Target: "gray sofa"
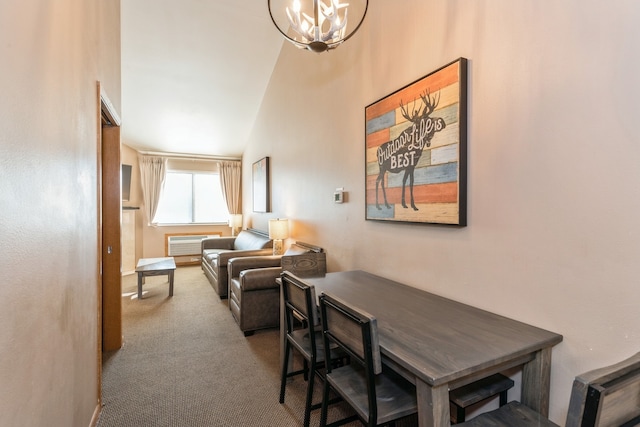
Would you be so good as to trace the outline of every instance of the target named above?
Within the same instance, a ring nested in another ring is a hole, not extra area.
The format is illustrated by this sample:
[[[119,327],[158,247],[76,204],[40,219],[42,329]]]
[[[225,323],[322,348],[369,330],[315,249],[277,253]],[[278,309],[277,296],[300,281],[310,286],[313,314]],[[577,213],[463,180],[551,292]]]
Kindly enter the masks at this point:
[[[290,247],[283,256],[267,256],[232,258],[228,262],[229,290],[229,307],[234,318],[245,336],[253,335],[255,330],[278,327],[280,320],[280,286],[275,282],[283,270],[290,271],[300,277],[323,276],[326,272],[326,254],[322,248],[299,242]]]
[[[257,230],[243,230],[235,237],[206,238],[202,240],[202,255],[201,266],[206,276],[214,289],[221,299],[227,298],[228,292],[228,283],[227,266],[229,259],[236,257],[257,256],[262,256],[271,255],[273,252],[272,246],[273,242],[266,233],[261,232]]]

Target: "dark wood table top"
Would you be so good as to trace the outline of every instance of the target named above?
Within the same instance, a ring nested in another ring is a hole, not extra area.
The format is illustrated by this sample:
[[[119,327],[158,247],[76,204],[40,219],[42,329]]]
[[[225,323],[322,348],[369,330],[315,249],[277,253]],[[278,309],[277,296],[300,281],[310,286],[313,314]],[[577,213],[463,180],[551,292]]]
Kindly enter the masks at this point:
[[[347,271],[328,274],[319,278],[304,278],[305,282],[315,285],[317,295],[327,292],[369,312],[377,318],[380,344],[382,354],[431,386],[436,386],[460,379],[550,347],[562,341],[561,335],[412,287],[363,271]]]

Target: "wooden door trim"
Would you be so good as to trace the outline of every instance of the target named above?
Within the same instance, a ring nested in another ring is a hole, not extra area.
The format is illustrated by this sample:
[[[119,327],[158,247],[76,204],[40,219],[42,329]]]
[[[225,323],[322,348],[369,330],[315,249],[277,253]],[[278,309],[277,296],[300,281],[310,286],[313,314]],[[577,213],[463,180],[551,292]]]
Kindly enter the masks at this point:
[[[97,260],[96,275],[97,297],[96,311],[97,321],[97,341],[96,346],[97,368],[97,388],[98,404],[94,418],[99,414],[102,403],[102,366],[103,336],[103,286],[102,282],[103,278],[102,272],[103,260],[103,218],[102,214],[103,206],[102,176],[103,170],[103,126],[119,127],[121,123],[120,118],[108,97],[98,80],[96,87],[97,89],[96,121],[97,125],[96,136],[97,143],[96,144],[97,151],[96,158],[96,182],[97,190],[96,194],[97,210]]]

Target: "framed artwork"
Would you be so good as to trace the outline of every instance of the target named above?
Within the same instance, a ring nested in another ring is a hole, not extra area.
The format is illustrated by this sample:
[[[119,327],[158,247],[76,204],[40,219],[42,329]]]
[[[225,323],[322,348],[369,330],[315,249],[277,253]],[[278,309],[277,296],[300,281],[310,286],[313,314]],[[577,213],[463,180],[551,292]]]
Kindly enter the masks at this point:
[[[422,78],[365,107],[366,219],[370,220],[466,226],[467,186],[467,59],[459,58]]]
[[[269,174],[269,157],[265,157],[252,164],[252,184],[253,206],[253,212],[270,212]]]

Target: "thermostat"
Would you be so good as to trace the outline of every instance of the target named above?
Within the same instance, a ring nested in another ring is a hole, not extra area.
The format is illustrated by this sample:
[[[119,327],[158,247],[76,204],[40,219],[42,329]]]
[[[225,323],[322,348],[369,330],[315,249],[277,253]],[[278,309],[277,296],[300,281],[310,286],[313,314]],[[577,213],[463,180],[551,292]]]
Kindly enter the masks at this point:
[[[343,188],[337,188],[335,192],[334,193],[334,203],[343,203]]]

